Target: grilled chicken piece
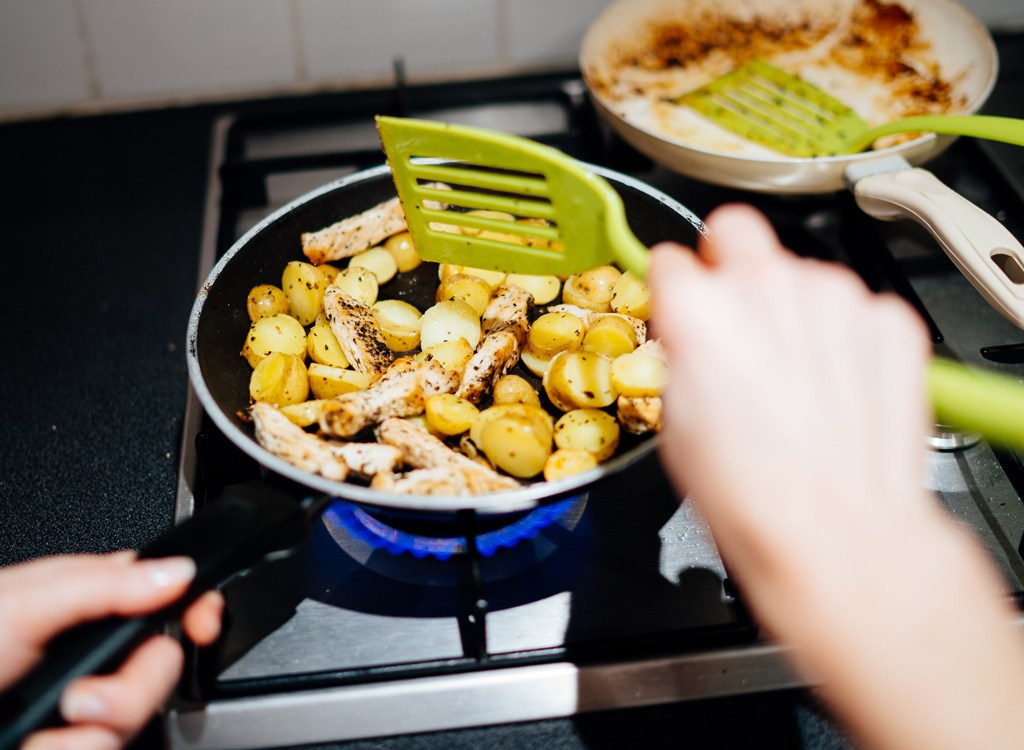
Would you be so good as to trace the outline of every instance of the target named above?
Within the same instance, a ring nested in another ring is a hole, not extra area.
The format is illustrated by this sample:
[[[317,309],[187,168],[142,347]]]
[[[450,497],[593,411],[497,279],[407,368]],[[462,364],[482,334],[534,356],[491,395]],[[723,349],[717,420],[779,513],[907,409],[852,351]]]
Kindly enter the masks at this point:
[[[617,400],[617,415],[623,429],[632,434],[643,434],[651,432],[660,432],[662,428],[662,399],[658,397],[632,397],[620,396]],[[665,362],[666,356],[662,343],[655,338],[639,346],[637,350],[656,356]]]
[[[643,434],[651,432],[660,432],[662,428],[662,397],[633,397],[619,396],[617,400],[617,416],[624,430],[632,434]]]
[[[401,451],[391,446],[372,443],[344,443],[328,441],[307,432],[293,423],[273,405],[256,401],[249,410],[254,422],[257,441],[267,450],[287,461],[298,469],[315,473],[335,481],[343,481],[353,472],[369,477],[382,473],[390,475],[401,462]]]
[[[512,327],[484,336],[465,368],[456,394],[475,404],[479,403],[485,395],[491,391],[496,381],[511,370],[518,361],[522,343],[517,337]]]
[[[450,496],[463,496],[510,489],[503,486],[485,490],[473,490],[477,483],[476,479],[464,472],[447,467],[435,467],[437,468],[418,469],[399,475],[378,474],[371,482],[371,489],[405,495]]]
[[[343,292],[339,288],[332,285],[326,289],[323,301],[323,306],[328,322],[346,357],[352,364],[353,368],[370,376],[371,382],[381,376],[392,363],[394,356],[384,339],[379,325],[370,307]]]
[[[303,233],[301,239],[303,252],[312,263],[319,264],[353,256],[381,242],[389,236],[405,230],[408,225],[399,199],[395,197],[354,216],[349,217],[318,231]]]
[[[418,415],[424,412],[426,399],[433,394],[454,392],[459,384],[459,374],[445,368],[436,361],[420,362],[408,357],[402,357],[395,361],[378,381],[365,390],[351,392],[334,398],[339,407],[322,414],[319,424],[324,433],[330,436],[348,438],[367,427],[390,417],[402,417]]]
[[[528,325],[528,313],[533,297],[525,290],[510,284],[501,288],[485,309],[481,319],[484,335],[466,366],[457,395],[477,404],[492,389],[494,383],[513,368],[518,361],[521,348],[525,342]]]
[[[517,488],[520,484],[510,477],[505,476],[482,464],[449,448],[445,443],[422,428],[403,419],[385,419],[378,428],[377,435],[380,442],[396,447],[401,451],[404,463],[416,469],[433,470],[431,474],[419,474],[427,480],[420,483],[429,487],[444,479],[447,483],[443,492],[436,490],[428,494],[477,494]],[[400,480],[378,475],[375,486],[382,488]],[[452,493],[451,487],[459,487],[460,491]]]
[[[645,321],[630,315],[619,313],[600,313],[592,310],[569,304],[559,304],[547,307],[547,312],[564,312],[572,314],[580,318],[587,329],[600,317],[610,315],[622,318],[628,322],[635,329],[637,345],[642,345],[647,339],[647,327]]]

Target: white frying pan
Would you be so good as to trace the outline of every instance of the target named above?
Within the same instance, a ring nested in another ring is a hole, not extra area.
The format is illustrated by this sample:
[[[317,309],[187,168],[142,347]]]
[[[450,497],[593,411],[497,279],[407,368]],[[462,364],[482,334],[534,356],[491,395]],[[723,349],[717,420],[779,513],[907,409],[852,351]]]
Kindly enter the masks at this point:
[[[1024,246],[997,221],[919,166],[948,148],[955,137],[928,134],[879,149],[847,157],[789,158],[745,142],[699,120],[696,115],[663,100],[725,73],[737,64],[724,50],[731,44],[727,24],[716,52],[651,72],[622,65],[623,55],[652,45],[651,27],[668,25],[701,37],[710,24],[734,18],[737,30],[776,22],[789,28],[807,19],[835,28],[809,50],[762,55],[828,89],[855,108],[872,124],[887,118],[885,109],[902,101],[866,78],[834,72],[826,52],[849,30],[854,11],[867,0],[617,0],[600,15],[585,34],[579,63],[598,114],[628,143],[662,166],[702,181],[759,193],[807,195],[851,188],[861,209],[884,221],[910,217],[927,228],[986,301],[1019,327],[1024,328]],[[913,17],[922,46],[906,59],[933,61],[952,89],[953,111],[969,114],[980,110],[995,84],[998,68],[996,49],[987,28],[953,0],[899,0],[899,5]]]

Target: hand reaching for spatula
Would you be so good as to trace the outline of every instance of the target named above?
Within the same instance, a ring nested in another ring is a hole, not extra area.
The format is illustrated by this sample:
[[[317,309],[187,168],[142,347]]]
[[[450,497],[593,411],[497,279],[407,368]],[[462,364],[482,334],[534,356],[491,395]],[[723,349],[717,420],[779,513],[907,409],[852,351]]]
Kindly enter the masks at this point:
[[[665,394],[664,464],[678,489],[697,502],[757,619],[776,639],[793,648],[794,665],[814,684],[842,721],[869,747],[1011,747],[1024,733],[1024,640],[1012,624],[1013,614],[994,568],[979,546],[924,488],[924,437],[931,423],[925,388],[929,346],[925,330],[908,305],[893,297],[873,295],[849,269],[795,256],[783,248],[766,220],[749,207],[721,207],[707,219],[709,237],[692,253],[673,245],[655,248],[650,274],[657,331],[669,355],[671,379]]]

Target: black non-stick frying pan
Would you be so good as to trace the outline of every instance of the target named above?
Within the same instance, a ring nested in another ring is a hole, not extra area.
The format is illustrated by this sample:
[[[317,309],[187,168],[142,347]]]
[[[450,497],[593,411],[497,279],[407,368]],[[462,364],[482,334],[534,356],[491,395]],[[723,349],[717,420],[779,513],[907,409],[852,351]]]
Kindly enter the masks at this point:
[[[254,438],[252,425],[240,416],[249,405],[248,383],[252,369],[239,354],[250,324],[245,305],[249,289],[260,283],[279,283],[286,262],[302,258],[300,235],[360,212],[395,195],[389,170],[384,165],[333,182],[300,198],[266,218],[246,234],[219,261],[199,291],[189,323],[187,356],[191,381],[208,415],[230,440],[272,472],[310,488],[310,496],[303,502],[265,482],[229,488],[206,508],[139,552],[142,557],[188,555],[197,562],[197,576],[185,597],[167,609],[139,618],[112,617],[71,630],[51,645],[42,664],[6,693],[0,703],[0,750],[17,747],[22,738],[39,727],[59,723],[57,708],[62,691],[74,678],[114,668],[140,642],[176,618],[193,599],[274,552],[296,545],[334,497],[396,512],[441,519],[463,510],[489,517],[526,510],[577,493],[596,482],[639,461],[655,447],[656,436],[624,439],[617,455],[594,470],[555,483],[535,482],[516,490],[475,497],[420,497],[382,493],[361,485],[334,482],[296,468],[263,449]],[[647,245],[669,239],[693,246],[702,230],[702,222],[684,206],[656,190],[626,176],[594,167],[622,196],[632,230]],[[437,266],[427,264],[384,285],[380,296],[404,299],[424,310],[433,303],[437,284]]]
[[[208,415],[231,441],[270,470],[313,489],[365,505],[433,514],[469,509],[488,515],[524,510],[561,498],[628,466],[653,449],[656,437],[624,437],[617,455],[593,471],[553,483],[540,481],[523,485],[520,489],[473,497],[409,496],[380,492],[363,485],[329,480],[296,468],[262,448],[254,438],[252,425],[239,416],[249,405],[248,384],[251,368],[239,354],[250,324],[245,303],[250,288],[259,283],[280,284],[281,272],[288,261],[302,258],[300,233],[316,230],[353,215],[395,195],[389,170],[383,166],[347,177],[305,195],[265,219],[240,239],[215,266],[199,293],[191,315],[188,334],[188,362],[191,381]],[[622,196],[631,228],[648,246],[664,239],[693,244],[701,230],[702,222],[681,204],[647,185],[621,174],[593,167],[611,183]],[[437,285],[437,266],[426,262],[414,271],[402,274],[381,287],[380,298],[401,298],[422,310],[434,304]],[[515,372],[536,380],[521,364]]]

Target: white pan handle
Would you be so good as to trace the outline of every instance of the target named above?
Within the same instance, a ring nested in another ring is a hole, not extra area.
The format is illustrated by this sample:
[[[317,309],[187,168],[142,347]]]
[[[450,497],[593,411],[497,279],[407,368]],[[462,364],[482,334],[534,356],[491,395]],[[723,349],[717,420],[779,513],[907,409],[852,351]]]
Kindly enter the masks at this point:
[[[927,228],[938,241],[949,257],[983,297],[1004,316],[1020,328],[1024,328],[1024,247],[999,221],[954,191],[928,171],[920,168],[906,168],[869,175],[856,180],[852,188],[859,207],[868,214],[881,220],[912,219]]]

